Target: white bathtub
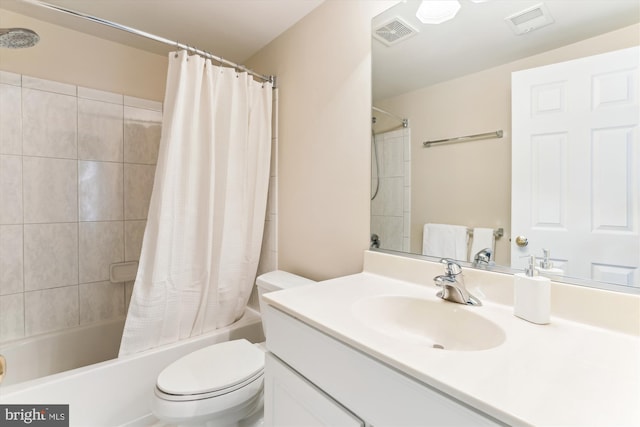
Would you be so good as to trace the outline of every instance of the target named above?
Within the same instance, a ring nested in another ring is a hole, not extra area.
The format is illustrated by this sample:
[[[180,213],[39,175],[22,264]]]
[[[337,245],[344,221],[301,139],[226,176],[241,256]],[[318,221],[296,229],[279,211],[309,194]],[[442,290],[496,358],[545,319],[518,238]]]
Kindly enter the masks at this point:
[[[117,357],[124,324],[124,318],[122,318],[40,335],[19,340],[0,345],[0,352],[5,358],[7,362],[7,372],[0,388],[26,381],[104,361]]]
[[[207,334],[137,354],[106,361],[91,365],[12,385],[4,385],[0,387],[0,404],[69,404],[70,426],[86,427],[117,426],[145,426],[153,422],[150,416],[149,404],[157,376],[162,369],[177,358],[203,347],[232,339],[245,338],[252,342],[261,342],[264,338],[259,313],[248,307],[243,317],[234,324]],[[7,375],[11,374],[12,364],[10,358],[5,355],[7,362]],[[22,371],[22,369],[14,366],[15,370]]]

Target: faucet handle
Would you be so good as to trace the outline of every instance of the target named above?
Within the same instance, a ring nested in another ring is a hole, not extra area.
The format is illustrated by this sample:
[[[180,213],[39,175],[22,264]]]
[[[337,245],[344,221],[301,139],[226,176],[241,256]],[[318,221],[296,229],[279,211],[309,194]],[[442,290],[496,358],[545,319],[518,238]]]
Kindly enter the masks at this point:
[[[450,276],[455,276],[461,273],[462,273],[462,268],[455,260],[447,258],[443,258],[439,261],[445,265],[445,273]]]

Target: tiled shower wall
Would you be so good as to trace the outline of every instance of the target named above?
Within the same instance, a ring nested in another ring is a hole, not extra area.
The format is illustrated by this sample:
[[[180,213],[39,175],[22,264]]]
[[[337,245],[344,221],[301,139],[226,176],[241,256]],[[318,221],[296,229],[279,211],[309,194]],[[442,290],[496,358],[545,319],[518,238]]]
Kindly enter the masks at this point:
[[[160,103],[0,71],[0,343],[36,334],[125,316],[133,282],[113,284],[109,282],[109,265],[114,262],[138,260],[152,187],[161,127],[162,107]],[[274,93],[272,155],[268,203],[261,257],[258,274],[277,269],[277,89]],[[257,298],[254,294],[249,305],[257,307]]]
[[[374,135],[377,154],[377,164],[375,152],[372,146],[372,177],[371,196],[375,193],[377,179],[379,175],[379,186],[377,195],[371,202],[371,233],[378,234],[380,241],[380,248],[408,252],[410,248],[411,202],[411,162],[410,129],[405,128],[397,130]]]
[[[153,181],[161,129],[162,107],[160,103],[0,71],[0,342],[46,332],[124,316],[133,283],[109,283],[109,264],[117,262],[138,260]]]

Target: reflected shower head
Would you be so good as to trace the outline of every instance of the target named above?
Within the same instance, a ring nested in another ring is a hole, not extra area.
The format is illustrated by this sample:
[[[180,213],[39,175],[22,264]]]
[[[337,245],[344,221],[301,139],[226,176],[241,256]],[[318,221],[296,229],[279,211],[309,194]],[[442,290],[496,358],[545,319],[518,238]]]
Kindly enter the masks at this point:
[[[32,47],[36,45],[40,39],[37,33],[29,29],[21,28],[12,28],[8,29],[0,29],[0,47],[15,49]]]

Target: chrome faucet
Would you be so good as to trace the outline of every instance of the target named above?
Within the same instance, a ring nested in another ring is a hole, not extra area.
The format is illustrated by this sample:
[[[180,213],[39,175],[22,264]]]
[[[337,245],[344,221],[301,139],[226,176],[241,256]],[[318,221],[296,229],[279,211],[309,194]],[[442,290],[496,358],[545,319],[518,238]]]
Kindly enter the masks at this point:
[[[493,252],[490,248],[484,248],[476,253],[474,257],[473,265],[476,267],[486,266],[487,265],[491,265],[492,262]]]
[[[481,306],[481,302],[467,291],[464,283],[464,279],[462,276],[462,267],[452,259],[444,258],[439,261],[445,265],[445,275],[440,275],[433,278],[436,285],[443,289],[437,293],[437,296],[445,300],[463,304]],[[458,276],[461,276],[462,281],[458,281]]]

